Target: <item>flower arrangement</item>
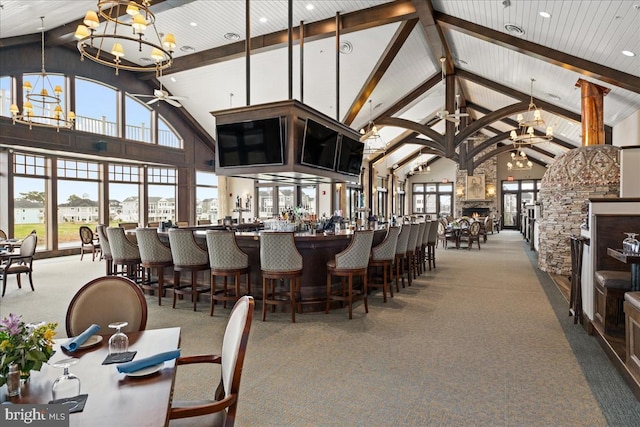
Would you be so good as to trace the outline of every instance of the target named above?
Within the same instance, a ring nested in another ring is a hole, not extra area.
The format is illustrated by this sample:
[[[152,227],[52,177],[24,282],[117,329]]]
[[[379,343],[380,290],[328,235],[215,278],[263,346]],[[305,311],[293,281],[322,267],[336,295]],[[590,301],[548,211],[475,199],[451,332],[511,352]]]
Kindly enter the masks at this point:
[[[43,363],[48,361],[53,354],[53,338],[56,334],[55,329],[58,323],[25,324],[20,315],[11,314],[0,321],[0,387],[6,383],[9,366],[14,364],[18,366],[21,373],[21,378],[28,379],[32,370],[40,371]]]

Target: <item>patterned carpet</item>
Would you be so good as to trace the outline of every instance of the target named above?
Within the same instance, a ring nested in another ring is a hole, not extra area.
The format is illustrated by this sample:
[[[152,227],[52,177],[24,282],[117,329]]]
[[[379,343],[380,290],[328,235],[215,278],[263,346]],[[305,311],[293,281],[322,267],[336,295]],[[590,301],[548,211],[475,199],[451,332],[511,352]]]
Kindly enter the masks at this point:
[[[368,315],[360,302],[354,308],[354,319],[349,322],[346,308],[329,313],[305,313],[296,317],[297,324],[290,324],[288,313],[269,314],[267,322],[260,321],[259,308],[254,319],[243,375],[237,426],[640,426],[640,404],[616,372],[597,343],[569,318],[566,302],[546,274],[537,271],[519,233],[506,231],[489,236],[481,251],[437,248],[437,269],[426,273],[384,305],[379,294],[370,295]],[[74,292],[85,282],[104,273],[104,265],[73,257],[36,261],[34,277],[36,292],[17,288],[10,278],[6,297],[0,303],[0,314],[22,313],[28,321],[57,320],[62,335],[65,309]],[[181,325],[183,355],[218,351],[229,311],[217,306],[214,318],[208,316],[208,303],[201,303],[195,314],[186,300],[173,310],[167,297],[159,308],[155,297],[149,297],[149,328]],[[216,369],[204,373],[200,367],[181,367],[176,382],[175,400],[209,397],[219,378]]]

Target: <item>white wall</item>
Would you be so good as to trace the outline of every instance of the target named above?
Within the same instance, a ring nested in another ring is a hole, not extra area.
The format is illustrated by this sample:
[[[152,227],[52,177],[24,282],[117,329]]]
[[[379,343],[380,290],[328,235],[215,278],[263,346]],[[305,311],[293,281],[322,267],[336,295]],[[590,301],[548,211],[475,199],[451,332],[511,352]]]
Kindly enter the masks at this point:
[[[620,191],[620,197],[640,197],[640,109],[634,113],[613,128],[613,145],[621,147],[635,147],[621,150],[620,159],[621,168],[620,173],[621,180]]]
[[[332,215],[331,206],[331,199],[332,195],[331,184],[319,184],[318,188],[319,192],[318,197],[318,210],[317,214],[319,218],[323,216],[323,214],[329,217]]]
[[[640,108],[637,111],[619,123],[613,128],[612,135],[612,145],[621,147],[628,146],[640,145]]]

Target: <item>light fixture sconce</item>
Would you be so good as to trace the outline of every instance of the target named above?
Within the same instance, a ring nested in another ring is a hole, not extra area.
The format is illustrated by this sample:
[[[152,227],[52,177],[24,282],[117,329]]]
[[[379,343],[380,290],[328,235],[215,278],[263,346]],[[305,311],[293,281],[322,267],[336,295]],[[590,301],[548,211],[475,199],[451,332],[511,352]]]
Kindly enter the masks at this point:
[[[494,186],[490,185],[488,186],[487,187],[487,196],[491,197],[495,196],[496,190]]]

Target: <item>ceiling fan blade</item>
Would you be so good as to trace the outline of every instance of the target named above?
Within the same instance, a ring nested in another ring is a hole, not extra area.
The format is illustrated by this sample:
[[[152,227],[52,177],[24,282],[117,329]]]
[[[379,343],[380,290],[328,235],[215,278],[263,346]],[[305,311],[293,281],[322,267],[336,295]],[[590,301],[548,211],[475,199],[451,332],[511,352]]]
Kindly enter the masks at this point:
[[[451,117],[469,117],[469,113],[457,113],[449,115]]]
[[[142,94],[130,94],[131,96],[138,97],[154,97],[154,95]]]
[[[149,101],[145,104],[150,105],[151,105],[160,100],[159,98],[155,98],[153,99],[150,101]]]
[[[165,98],[164,100],[171,105],[172,105],[179,108],[183,106],[179,103],[180,102],[174,100],[170,98]]]
[[[187,100],[190,98],[183,96],[176,96],[172,95],[167,97],[168,99],[179,100]]]

